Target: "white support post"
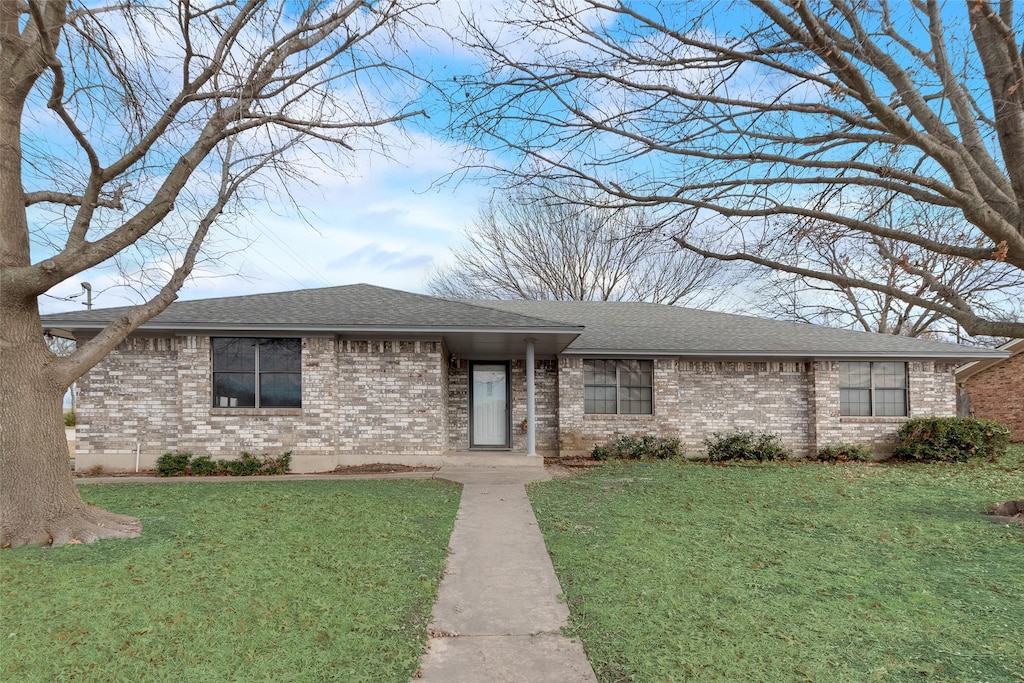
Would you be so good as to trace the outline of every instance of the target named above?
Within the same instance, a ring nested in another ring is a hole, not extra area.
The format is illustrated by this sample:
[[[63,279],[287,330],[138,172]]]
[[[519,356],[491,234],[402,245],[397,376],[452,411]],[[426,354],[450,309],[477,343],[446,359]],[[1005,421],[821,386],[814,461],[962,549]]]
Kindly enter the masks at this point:
[[[536,434],[535,423],[535,373],[534,342],[532,339],[526,340],[526,393],[527,415],[527,456],[536,456],[535,439]]]

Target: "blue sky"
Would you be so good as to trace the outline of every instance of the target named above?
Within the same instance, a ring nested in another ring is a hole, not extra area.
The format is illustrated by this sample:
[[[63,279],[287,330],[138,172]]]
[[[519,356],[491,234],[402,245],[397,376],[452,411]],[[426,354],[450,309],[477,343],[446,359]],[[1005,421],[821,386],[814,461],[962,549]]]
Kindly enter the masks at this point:
[[[457,172],[467,150],[451,140],[442,129],[449,116],[444,106],[424,101],[431,118],[411,121],[403,132],[394,129],[389,156],[361,152],[344,161],[344,168],[330,168],[330,163],[311,161],[307,182],[290,187],[292,198],[303,210],[300,218],[286,200],[256,203],[229,232],[212,233],[205,248],[210,258],[200,263],[179,294],[181,299],[190,299],[338,285],[363,282],[412,291],[424,291],[430,272],[451,262],[450,249],[460,242],[460,233],[491,194],[492,188],[469,177],[457,182],[440,180]],[[455,27],[459,12],[472,12],[477,23],[493,31],[509,51],[527,50],[528,41],[517,40],[514,28],[499,26],[491,20],[506,13],[527,13],[533,11],[528,3],[509,4],[501,0],[441,0],[427,11],[426,23],[437,28],[402,36],[403,47],[434,83],[452,83],[452,76],[474,68],[472,55],[455,44],[445,33]],[[106,264],[56,286],[39,300],[42,313],[80,309],[85,301],[81,281],[91,282],[95,307],[121,306],[143,300],[143,294],[124,284],[116,264]],[[43,117],[38,124],[54,126]]]
[[[449,247],[457,241],[460,227],[472,219],[489,189],[473,184],[434,186],[440,175],[456,169],[456,149],[428,138],[419,139],[420,149],[411,149],[394,160],[370,159],[358,177],[342,180],[320,172],[297,192],[307,219],[303,221],[283,202],[276,206],[260,207],[244,217],[242,229],[252,242],[244,250],[218,256],[215,263],[201,263],[196,276],[181,290],[181,299],[222,296],[364,282],[413,291],[422,291],[430,269],[448,260]],[[75,309],[85,301],[83,296],[70,302],[65,299],[81,294],[80,280],[94,284],[94,306],[118,306],[139,301],[138,293],[116,285],[116,267],[95,268],[74,280],[64,282],[39,300],[43,312]]]
[[[470,223],[492,188],[473,181],[438,183],[441,178],[456,172],[465,149],[445,138],[442,129],[448,113],[441,107],[431,107],[431,119],[412,122],[403,135],[394,132],[390,156],[357,152],[341,169],[312,161],[307,182],[291,186],[292,199],[303,208],[304,220],[284,201],[257,202],[243,215],[230,234],[242,234],[240,242],[224,232],[210,236],[207,261],[201,262],[181,292],[182,299],[213,297],[363,282],[421,292],[432,269],[450,263],[450,249],[460,241],[460,230]],[[511,11],[530,12],[528,4],[489,0],[439,0],[427,22],[440,28],[402,35],[403,47],[440,84],[473,65],[469,54],[455,46],[445,35],[460,11],[473,11],[486,26],[488,17]],[[119,306],[140,301],[143,296],[129,287],[119,286],[118,269],[110,264],[60,284],[39,300],[42,313],[79,309],[84,304],[81,281],[92,283],[96,307]],[[507,27],[501,36],[514,50],[522,44]],[[727,11],[716,16],[719,29],[735,18]],[[54,124],[38,119],[39,129]]]
[[[443,132],[434,129],[448,114],[435,108],[430,119],[421,119],[404,128],[385,131],[393,143],[387,156],[359,151],[346,160],[347,168],[330,168],[328,160],[311,161],[307,182],[293,184],[289,191],[295,203],[302,207],[302,218],[286,200],[255,203],[231,229],[231,235],[242,234],[240,241],[225,232],[211,234],[204,249],[210,254],[179,293],[181,300],[364,282],[411,291],[425,291],[425,282],[433,269],[450,261],[449,250],[459,239],[460,230],[472,219],[491,188],[472,182],[439,183],[439,179],[457,171],[464,148],[444,139]],[[142,300],[142,294],[122,284],[116,264],[106,264],[63,282],[39,299],[42,313],[80,309],[86,303],[81,281],[92,283],[94,307],[122,306]],[[415,42],[404,46],[426,69],[444,79],[468,65],[467,55],[444,38],[443,32],[419,32]],[[457,3],[444,1],[434,10],[433,23],[444,24],[455,20]],[[40,106],[34,124],[38,130],[54,129]],[[36,245],[34,259],[44,258],[47,248]],[[479,3],[480,9],[499,10],[501,4]],[[55,140],[44,138],[44,145],[61,147]],[[44,222],[40,215],[30,212],[30,221]]]

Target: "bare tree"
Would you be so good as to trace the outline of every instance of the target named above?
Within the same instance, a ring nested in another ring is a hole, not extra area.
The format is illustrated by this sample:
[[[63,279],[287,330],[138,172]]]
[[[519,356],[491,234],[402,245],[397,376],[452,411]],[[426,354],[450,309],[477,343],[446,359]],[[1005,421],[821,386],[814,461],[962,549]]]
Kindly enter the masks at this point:
[[[403,88],[401,78],[409,74],[395,45],[409,6],[400,3],[251,1],[200,6],[186,0],[161,4],[72,5],[58,0],[6,0],[0,4],[0,348],[0,546],[40,543],[57,544],[139,535],[140,521],[83,504],[71,479],[61,423],[61,400],[65,390],[137,328],[171,303],[191,271],[207,235],[248,200],[299,176],[306,160],[319,155],[341,155],[356,149],[379,149],[380,128],[418,114],[405,106],[412,88]],[[36,299],[56,284],[129,251],[161,255],[162,283],[150,298],[63,357],[45,345]],[[379,75],[388,77],[389,89],[375,89]],[[34,263],[30,251],[33,244],[45,254]]]
[[[900,268],[927,286],[928,295],[864,273],[837,272],[803,258],[810,246],[794,242],[793,228],[814,221],[839,226],[867,241],[872,238],[900,245],[894,253],[929,252],[948,264],[953,258],[1017,272],[1024,269],[1024,68],[1017,31],[1024,19],[1011,0],[916,1],[776,0],[666,2],[638,5],[597,0],[552,0],[511,7],[498,26],[466,16],[467,44],[488,60],[484,71],[459,82],[461,131],[481,148],[517,156],[520,164],[497,169],[522,180],[542,176],[546,182],[577,183],[613,197],[616,202],[660,207],[684,227],[674,236],[679,245],[697,254],[726,261],[741,261],[848,288],[877,292],[955,320],[971,335],[1024,336],[1024,322],[1007,322],[976,306],[949,271],[936,270],[934,258],[905,259]],[[874,191],[892,192],[906,200],[956,212],[964,239],[930,235],[911,225],[889,226],[845,209]]]
[[[631,300],[657,303],[706,306],[721,298],[723,268],[713,261],[681,251],[662,232],[653,211],[638,207],[620,209],[600,207],[594,197],[573,193],[565,197],[547,187],[518,188],[484,205],[475,221],[463,231],[464,244],[453,249],[454,265],[435,272],[427,287],[435,295],[451,298],[515,298],[545,300]]]
[[[910,244],[821,221],[804,219],[787,227],[786,238],[801,264],[850,279],[878,282],[920,298],[942,303],[942,292],[937,292],[914,270],[925,270],[952,288],[976,310],[995,320],[1020,316],[1024,283],[1024,272],[993,261],[980,262],[942,254]],[[774,317],[896,335],[938,337],[960,341],[964,338],[958,325],[938,310],[917,305],[883,291],[852,287],[771,270],[760,293],[760,307]],[[970,231],[963,230],[957,211],[905,200],[886,192],[861,207],[850,206],[847,213],[896,229],[911,230],[937,242],[965,245]]]

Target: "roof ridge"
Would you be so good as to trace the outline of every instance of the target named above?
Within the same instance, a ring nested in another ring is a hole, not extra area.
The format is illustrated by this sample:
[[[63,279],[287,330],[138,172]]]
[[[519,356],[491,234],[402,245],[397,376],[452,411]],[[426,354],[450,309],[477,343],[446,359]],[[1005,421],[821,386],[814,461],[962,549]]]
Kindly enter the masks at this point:
[[[438,298],[412,292],[365,283],[348,283],[350,284],[302,288],[289,290],[265,292],[257,292],[246,294],[236,294],[224,296],[215,296],[192,299],[176,299],[167,307],[185,304],[219,302],[248,299],[256,297],[265,297],[289,295],[313,292],[323,292],[361,287],[369,288],[416,296],[425,296],[431,298]],[[88,310],[92,312],[99,312],[133,308],[142,304],[134,304],[130,303],[118,306],[96,307]],[[69,313],[83,313],[86,311],[73,310],[43,314],[49,316],[63,315]]]
[[[527,299],[497,300],[457,299],[440,298],[441,300],[464,304],[472,307],[481,308],[501,313],[509,313],[507,312],[493,306],[489,306],[488,303],[504,301],[532,301]],[[553,320],[546,318],[542,318],[532,315],[515,313],[524,317],[554,325],[560,325],[583,328],[584,326],[577,322]]]

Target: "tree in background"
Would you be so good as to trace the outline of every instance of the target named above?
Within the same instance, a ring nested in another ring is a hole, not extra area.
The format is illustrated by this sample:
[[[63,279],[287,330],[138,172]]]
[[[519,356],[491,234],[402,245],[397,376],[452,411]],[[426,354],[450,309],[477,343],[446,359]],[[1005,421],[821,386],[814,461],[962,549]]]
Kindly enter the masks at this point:
[[[1023,312],[1021,296],[1024,291],[1024,272],[991,262],[974,261],[934,252],[906,243],[815,220],[803,220],[784,231],[798,260],[812,269],[826,271],[851,280],[869,280],[941,304],[944,294],[933,290],[928,281],[914,271],[921,270],[936,274],[936,279],[950,286],[971,306],[994,320],[1019,318]],[[924,336],[960,341],[964,338],[956,322],[935,309],[908,302],[885,291],[850,287],[782,272],[761,270],[766,282],[759,292],[760,309],[777,318],[913,337]],[[908,229],[935,241],[964,245],[969,238],[957,211],[904,200],[888,193],[869,200],[865,206],[848,206],[848,212],[893,228]]]
[[[402,87],[411,62],[397,49],[410,3],[395,0],[379,2],[253,2],[200,5],[185,1],[152,4],[122,3],[107,7],[79,6],[59,1],[30,0],[0,5],[0,376],[0,547],[32,543],[60,544],[139,535],[140,521],[83,504],[71,478],[61,416],[61,400],[67,388],[117,346],[126,336],[169,305],[190,273],[207,235],[265,195],[299,177],[315,158],[338,162],[355,149],[383,150],[381,128],[418,114],[407,107],[414,89]],[[163,279],[150,298],[62,357],[46,347],[36,299],[53,286],[85,270],[129,253],[149,255]]]
[[[1013,2],[849,2],[845,0],[777,0],[610,3],[603,0],[554,0],[510,6],[497,26],[469,15],[466,44],[487,62],[481,73],[460,80],[459,124],[465,138],[499,156],[484,168],[520,182],[571,184],[591,188],[617,205],[655,206],[679,228],[673,237],[682,248],[708,258],[752,264],[848,290],[871,292],[941,314],[974,335],[1024,337],[1024,322],[993,314],[964,287],[952,262],[981,264],[984,272],[1004,271],[1014,281],[1024,269],[1024,65],[1018,31],[1024,19]],[[909,278],[890,281],[885,271],[843,271],[815,257],[816,224],[827,224],[877,251],[882,245]],[[954,213],[956,230],[935,235],[912,224],[889,225],[848,207],[863,204],[872,192],[891,192],[901,200]]]
[[[428,290],[435,295],[450,298],[514,298],[544,300],[627,300],[669,304],[708,306],[722,294],[722,268],[717,262],[680,251],[664,233],[653,212],[642,207],[615,208],[601,205],[592,195],[584,196],[568,187],[559,190],[537,186],[518,189],[484,205],[475,221],[463,231],[464,244],[453,249],[454,265],[438,270],[428,282]]]

